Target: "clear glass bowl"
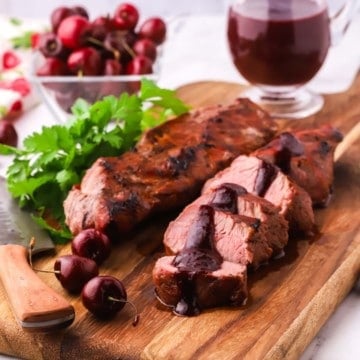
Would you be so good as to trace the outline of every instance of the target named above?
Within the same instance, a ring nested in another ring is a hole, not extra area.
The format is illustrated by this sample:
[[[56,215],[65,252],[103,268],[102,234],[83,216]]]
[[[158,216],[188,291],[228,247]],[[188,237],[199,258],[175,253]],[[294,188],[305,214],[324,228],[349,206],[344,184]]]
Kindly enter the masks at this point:
[[[95,102],[105,96],[110,95],[119,96],[122,92],[133,93],[138,92],[140,85],[140,80],[145,77],[156,82],[159,78],[161,55],[159,50],[158,57],[153,67],[154,72],[152,74],[140,75],[101,76],[36,76],[36,70],[44,60],[43,56],[39,53],[34,53],[31,72],[30,76],[30,80],[40,94],[42,100],[47,106],[57,122],[63,123],[68,117],[71,112],[71,107],[78,98],[82,98],[91,103]]]

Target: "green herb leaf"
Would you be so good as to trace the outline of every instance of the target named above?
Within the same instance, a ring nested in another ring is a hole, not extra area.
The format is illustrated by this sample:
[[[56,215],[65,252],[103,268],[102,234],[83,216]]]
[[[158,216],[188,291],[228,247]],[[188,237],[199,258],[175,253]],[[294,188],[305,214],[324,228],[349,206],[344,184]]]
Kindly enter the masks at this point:
[[[23,21],[18,18],[13,17],[9,19],[10,23],[15,26],[18,26],[22,25]]]
[[[15,37],[11,38],[10,40],[12,44],[13,48],[17,49],[19,48],[23,48],[27,49],[31,48],[32,43],[31,41],[32,35],[35,33],[32,31],[27,31],[22,34],[22,35]]]
[[[55,242],[63,242],[68,240],[71,235],[64,222],[63,202],[72,186],[79,183],[84,173],[97,158],[104,156],[117,156],[133,147],[144,129],[156,126],[175,114],[179,115],[189,110],[178,98],[173,91],[161,89],[150,80],[142,79],[140,95],[130,95],[124,92],[120,97],[108,96],[91,105],[79,98],[72,107],[72,117],[69,122],[63,125],[44,126],[40,132],[34,132],[23,141],[23,148],[19,149],[0,144],[0,154],[15,156],[7,171],[7,186],[13,197],[18,199],[20,206],[26,206],[38,213],[37,222],[50,233]],[[55,228],[49,225],[44,218],[44,208],[59,225]]]

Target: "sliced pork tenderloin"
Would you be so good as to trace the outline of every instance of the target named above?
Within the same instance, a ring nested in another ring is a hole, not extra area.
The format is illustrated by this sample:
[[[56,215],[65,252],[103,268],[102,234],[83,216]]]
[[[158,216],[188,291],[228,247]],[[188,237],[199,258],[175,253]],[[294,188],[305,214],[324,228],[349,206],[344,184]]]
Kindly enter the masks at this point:
[[[155,264],[152,274],[156,295],[160,302],[167,306],[173,308],[175,313],[181,315],[196,315],[203,309],[222,306],[239,306],[243,305],[247,298],[247,275],[246,266],[226,261],[222,262],[218,270],[207,272],[199,272],[193,275],[190,281],[173,263],[176,256],[166,256],[159,259]]]
[[[215,228],[214,237],[214,243],[217,250],[225,260],[252,266],[256,268],[273,256],[279,254],[287,243],[288,239],[288,226],[287,222],[274,205],[264,199],[249,193],[243,188],[234,184],[226,183],[211,191],[205,193],[184,209],[175,220],[170,223],[164,235],[163,241],[167,254],[177,254],[183,249],[188,238],[190,227],[196,217],[201,205],[210,204],[215,208],[214,219]],[[236,210],[231,211],[231,189],[236,192]]]
[[[246,266],[225,261],[218,252],[214,241],[215,229],[215,216],[216,210],[211,205],[201,205],[198,209],[197,213],[189,227],[189,231],[184,248],[175,256],[169,256],[161,258],[157,261],[153,270],[153,279],[157,296],[162,303],[172,307],[175,314],[189,316],[196,315],[204,308],[228,305],[233,306],[241,306],[247,297],[247,281]]]
[[[325,125],[320,128],[314,129],[296,131],[292,133],[286,132],[281,134],[265,146],[252,153],[252,154],[277,166],[300,186],[308,192],[315,206],[326,206],[332,193],[333,173],[333,155],[337,144],[342,140],[342,136],[339,131],[328,125]]]
[[[247,156],[243,155],[238,157],[232,162],[231,166],[218,173],[211,179],[206,182],[203,188],[202,193],[204,194],[215,189],[225,183],[234,183],[245,187],[247,191],[253,194],[262,196],[277,207],[281,213],[289,223],[289,228],[291,232],[295,232],[300,231],[311,234],[314,230],[314,216],[311,199],[307,192],[300,187],[287,176],[280,171],[277,167],[265,161],[254,156]]]

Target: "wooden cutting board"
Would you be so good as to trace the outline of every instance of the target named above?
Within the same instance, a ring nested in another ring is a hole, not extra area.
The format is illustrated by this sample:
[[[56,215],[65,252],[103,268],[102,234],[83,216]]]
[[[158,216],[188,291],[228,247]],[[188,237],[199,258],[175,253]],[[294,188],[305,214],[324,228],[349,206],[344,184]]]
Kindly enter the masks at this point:
[[[70,299],[76,310],[76,320],[72,326],[60,332],[48,334],[25,333],[15,322],[3,291],[0,286],[0,352],[28,359],[174,359],[296,359],[316,334],[322,325],[353,286],[360,271],[360,75],[350,90],[345,93],[326,96],[325,107],[320,113],[307,119],[292,122],[279,120],[281,128],[301,128],[330,122],[340,128],[347,136],[338,149],[335,170],[335,193],[328,209],[316,210],[316,219],[319,229],[318,237],[292,239],[285,250],[285,256],[249,275],[249,300],[246,306],[239,308],[225,308],[209,310],[194,318],[183,318],[174,316],[160,305],[154,297],[151,272],[156,259],[162,255],[162,235],[167,223],[175,214],[165,216],[144,226],[130,239],[126,239],[113,249],[111,257],[101,268],[101,274],[114,274],[125,282],[129,297],[136,305],[141,315],[138,327],[131,326],[133,311],[129,305],[112,320],[107,322],[97,320],[86,311],[77,296],[68,296],[52,274],[38,274],[50,286]],[[215,82],[204,82],[187,85],[178,90],[179,95],[188,103],[195,107],[209,104],[230,102],[240,93],[241,87],[235,84]],[[52,269],[55,257],[49,256],[36,261],[36,268]],[[58,247],[58,255],[70,253],[70,246]]]

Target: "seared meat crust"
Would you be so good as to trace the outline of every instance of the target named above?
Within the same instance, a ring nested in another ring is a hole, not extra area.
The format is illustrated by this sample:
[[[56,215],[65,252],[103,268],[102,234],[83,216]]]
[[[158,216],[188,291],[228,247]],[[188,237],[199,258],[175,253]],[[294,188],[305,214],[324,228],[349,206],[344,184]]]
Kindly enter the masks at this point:
[[[113,238],[122,233],[128,232],[145,219],[155,214],[183,207],[198,195],[204,182],[220,170],[226,167],[238,155],[250,152],[267,143],[275,134],[276,126],[272,119],[256,105],[245,99],[239,99],[229,106],[214,106],[198,110],[167,122],[145,133],[134,150],[117,157],[99,158],[86,173],[80,185],[74,186],[64,203],[66,222],[73,234],[92,227],[105,232]]]

